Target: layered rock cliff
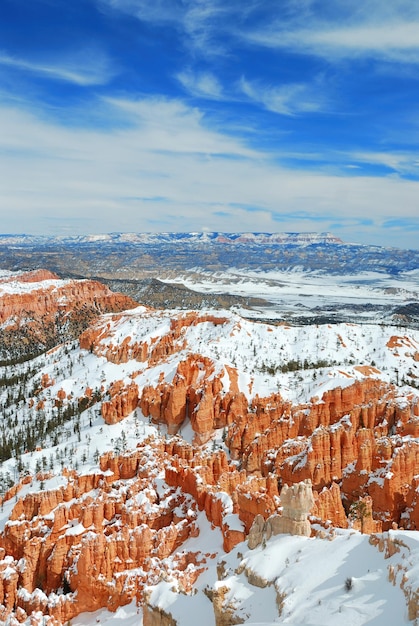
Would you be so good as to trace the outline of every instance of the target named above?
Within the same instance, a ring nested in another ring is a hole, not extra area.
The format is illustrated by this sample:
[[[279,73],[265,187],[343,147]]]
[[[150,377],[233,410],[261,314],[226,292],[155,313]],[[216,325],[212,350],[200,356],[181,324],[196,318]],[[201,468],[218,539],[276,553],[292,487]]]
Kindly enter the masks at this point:
[[[15,361],[32,356],[52,347],[61,341],[78,337],[81,332],[102,313],[119,311],[136,307],[137,303],[127,296],[111,292],[109,288],[96,281],[90,280],[61,280],[57,275],[45,270],[39,270],[0,277],[0,361]]]

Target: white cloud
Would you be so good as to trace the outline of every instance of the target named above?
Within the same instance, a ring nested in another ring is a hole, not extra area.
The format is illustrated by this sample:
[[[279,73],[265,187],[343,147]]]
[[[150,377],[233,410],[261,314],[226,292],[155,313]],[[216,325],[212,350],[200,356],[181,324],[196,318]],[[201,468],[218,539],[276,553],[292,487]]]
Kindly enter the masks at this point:
[[[141,150],[159,151],[163,153],[187,154],[200,155],[208,159],[221,155],[227,158],[260,158],[260,153],[246,146],[244,142],[230,137],[226,134],[212,130],[206,127],[203,113],[198,108],[186,106],[182,101],[165,98],[152,97],[138,100],[108,98],[104,101],[114,108],[110,113],[110,117],[116,116],[124,116],[126,120],[132,122],[132,130],[127,132],[127,136],[133,137],[136,135],[141,136]],[[123,132],[118,135],[123,137]]]
[[[287,49],[327,58],[331,61],[364,56],[381,60],[414,63],[419,63],[419,3],[415,0],[365,0],[361,3],[345,0],[282,0],[276,3],[269,0],[248,0],[244,3],[237,0],[226,2],[222,0],[96,0],[102,6],[129,13],[142,21],[163,25],[172,25],[184,34],[184,44],[208,56],[220,53],[226,54],[233,41],[249,42],[266,47]]]
[[[184,3],[174,0],[99,0],[99,4],[105,7],[110,7],[116,10],[131,14],[144,21],[157,23],[180,22],[185,12]]]
[[[0,108],[0,202],[3,230],[37,232],[87,232],[174,230],[199,230],[202,224],[213,230],[300,230],[333,228],[335,221],[341,221],[343,230],[336,233],[354,239],[350,225],[364,220],[367,215],[372,221],[371,227],[365,226],[365,236],[380,233],[380,224],[397,217],[416,218],[419,183],[400,179],[360,176],[331,175],[281,167],[260,152],[251,151],[244,143],[207,127],[200,111],[186,106],[182,102],[156,98],[136,101],[124,100],[108,101],[109,115],[115,118],[123,116],[131,125],[112,130],[104,129],[65,128],[16,109]],[[407,240],[400,238],[400,245],[407,245]],[[388,230],[380,236],[391,238]]]
[[[222,0],[97,0],[100,6],[127,13],[142,21],[164,26],[170,25],[178,29],[183,35],[182,41],[185,46],[208,57],[226,53],[225,45],[218,37],[220,30],[224,32],[231,30],[230,18],[232,14],[240,15],[243,10],[240,6],[237,12],[236,6],[232,6]]]
[[[39,61],[30,61],[0,52],[0,66],[3,66],[43,76],[50,79],[68,82],[83,86],[107,84],[115,73],[107,56],[103,53],[93,49],[85,49],[62,59],[57,62],[47,61],[43,62]]]
[[[239,84],[239,88],[249,99],[264,106],[267,110],[284,115],[294,115],[304,112],[313,112],[322,110],[325,106],[324,95],[319,93],[313,86],[298,83],[288,84],[276,87],[268,86],[261,84],[260,82],[250,81],[242,77]]]
[[[358,57],[365,56],[395,62],[419,63],[419,22],[414,23],[405,23],[377,25],[365,25],[357,27],[341,27],[333,29],[305,29],[288,32],[281,31],[255,33],[252,37],[253,41],[269,47],[290,48],[325,57],[330,60],[348,57]]]
[[[410,152],[371,152],[365,151],[363,152],[353,152],[346,155],[357,161],[372,164],[382,165],[401,174],[419,174],[419,164],[417,152],[408,153]]]
[[[185,89],[193,96],[198,97],[219,100],[224,99],[222,87],[216,76],[209,72],[194,72],[189,69],[182,72],[178,73],[176,77]]]
[[[419,4],[414,0],[393,0],[387,3],[380,0],[365,0],[358,5],[344,0],[338,3],[328,0],[321,2],[310,0],[299,2],[288,0],[283,7],[285,11],[271,13],[269,20],[242,33],[243,37],[252,43],[271,48],[286,49],[327,58],[331,62],[345,58],[365,57],[392,62],[419,63]]]

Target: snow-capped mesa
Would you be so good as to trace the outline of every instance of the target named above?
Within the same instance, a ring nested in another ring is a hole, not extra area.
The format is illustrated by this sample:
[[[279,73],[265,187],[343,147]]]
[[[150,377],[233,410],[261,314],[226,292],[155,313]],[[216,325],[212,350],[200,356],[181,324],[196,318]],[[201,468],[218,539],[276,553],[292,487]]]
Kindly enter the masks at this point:
[[[232,244],[244,244],[248,243],[255,244],[284,244],[288,243],[298,245],[321,244],[342,244],[341,240],[330,233],[318,233],[314,232],[302,233],[223,233],[202,231],[204,232],[178,233],[119,233],[97,234],[74,236],[60,236],[56,237],[50,236],[39,236],[20,234],[14,235],[0,234],[0,245],[21,245],[46,244],[55,242],[73,244],[88,244],[100,242],[119,242],[124,243],[128,242],[142,244],[176,242],[174,243],[196,242]]]

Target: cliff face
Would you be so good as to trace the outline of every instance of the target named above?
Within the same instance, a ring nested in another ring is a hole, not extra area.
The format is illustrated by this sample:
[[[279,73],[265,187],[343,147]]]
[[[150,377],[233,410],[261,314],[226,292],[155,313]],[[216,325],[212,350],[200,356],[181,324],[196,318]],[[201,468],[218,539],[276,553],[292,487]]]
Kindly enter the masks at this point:
[[[43,270],[38,270],[0,279],[0,358],[11,361],[32,355],[52,347],[63,340],[77,337],[100,313],[119,311],[136,307],[137,303],[124,295],[111,292],[107,287],[93,280],[62,280],[53,273]]]
[[[170,315],[140,307],[134,312],[108,314],[82,333],[75,361],[62,347],[55,350],[47,369],[28,381],[17,403],[23,417],[17,426],[22,427],[30,415],[44,427],[46,416],[60,425],[53,447],[59,456],[60,438],[71,438],[75,429],[73,453],[82,459],[81,447],[88,458],[88,468],[78,474],[71,465],[73,458],[64,459],[70,466],[59,475],[51,452],[51,473],[30,472],[6,493],[3,504],[12,510],[0,538],[0,620],[9,614],[24,616],[38,610],[62,624],[81,612],[143,600],[143,589],[159,580],[174,577],[181,590],[189,590],[211,555],[181,550],[185,540],[198,534],[197,515],[202,510],[212,526],[220,529],[225,553],[247,538],[256,545],[263,535],[280,532],[309,534],[321,527],[352,527],[368,534],[397,524],[414,529],[419,522],[419,500],[417,494],[419,458],[419,396],[380,379],[378,369],[368,365],[355,366],[340,387],[329,377],[316,395],[303,401],[285,395],[291,379],[279,377],[266,393],[266,366],[259,360],[259,369],[252,369],[249,352],[241,363],[220,356],[223,342],[251,342],[258,332],[264,346],[270,346],[273,332],[285,334],[291,329],[249,327],[245,321],[215,315],[191,313]],[[118,307],[129,302],[105,291],[89,281],[62,283],[49,274],[25,277],[30,285],[44,284],[44,296],[33,304],[33,317],[56,315],[62,306],[70,308],[90,304],[96,313],[104,306]],[[403,337],[391,336],[384,348],[416,361],[416,344]],[[94,459],[90,451],[90,429],[115,449]],[[28,314],[19,298],[15,302],[15,318]],[[114,442],[122,434],[129,438],[129,445]],[[171,616],[160,614],[145,618],[167,620]],[[72,422],[74,406],[79,412],[78,421]],[[16,416],[7,413],[11,429]],[[146,430],[154,430],[155,436],[146,438]],[[346,345],[342,336],[338,336],[339,345]]]

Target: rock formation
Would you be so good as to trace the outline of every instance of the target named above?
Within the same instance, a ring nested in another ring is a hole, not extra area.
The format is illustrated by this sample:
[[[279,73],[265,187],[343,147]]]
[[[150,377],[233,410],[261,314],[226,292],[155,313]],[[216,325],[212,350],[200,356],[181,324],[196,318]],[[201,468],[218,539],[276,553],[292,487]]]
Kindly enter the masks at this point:
[[[54,274],[45,270],[23,273],[0,279],[0,357],[6,360],[14,360],[33,355],[50,348],[66,339],[75,338],[101,313],[119,311],[139,306],[136,302],[124,295],[111,292],[105,285],[93,280],[62,280]]]
[[[248,535],[248,548],[253,549],[271,536],[282,533],[294,535],[311,536],[311,526],[308,516],[315,504],[311,482],[310,479],[288,487],[288,485],[283,485],[280,495],[280,502],[282,509],[281,514],[275,514],[268,518],[266,522],[262,514],[256,514]]]
[[[47,486],[52,475],[46,472],[23,476],[2,498],[12,510],[0,539],[0,620],[12,614],[23,619],[36,610],[62,624],[81,612],[106,607],[112,610],[133,599],[143,602],[143,589],[168,576],[168,568],[175,568],[178,590],[189,590],[211,556],[179,551],[186,539],[197,536],[196,516],[202,510],[212,526],[220,529],[225,553],[247,538],[250,549],[279,533],[308,535],[338,526],[353,528],[369,534],[401,524],[408,528],[419,528],[418,472],[419,462],[419,405],[417,393],[401,392],[395,385],[381,381],[373,365],[357,365],[351,381],[337,385],[301,403],[292,403],[277,384],[269,395],[256,394],[254,377],[231,363],[223,363],[215,358],[218,335],[228,329],[230,339],[245,323],[210,314],[153,312],[141,306],[133,312],[107,314],[80,335],[79,364],[85,359],[92,371],[107,359],[108,372],[71,389],[70,380],[59,380],[58,370],[41,371],[19,400],[27,409],[55,416],[75,406],[81,411],[91,407],[83,427],[96,420],[120,433],[120,422],[136,411],[135,419],[158,425],[160,434],[131,444],[138,447],[127,452],[122,444],[101,456],[89,470],[80,474],[70,468],[63,471],[58,488]],[[83,315],[85,304],[92,315],[108,307],[115,308],[135,304],[89,281],[60,281],[53,275],[42,273],[24,278],[34,289],[15,293],[14,325],[28,304],[27,295],[35,296],[31,311],[48,325],[71,309]],[[172,615],[151,608],[144,613],[145,624],[172,624]],[[387,350],[409,350],[415,359],[414,345],[405,338],[393,336],[386,346]],[[223,624],[224,591],[221,584],[213,597],[217,623]],[[207,327],[214,342],[205,354],[200,343],[199,331]],[[191,443],[184,442],[180,435],[188,427]],[[342,336],[338,337],[340,347],[347,348]],[[121,375],[116,366],[127,362]],[[194,342],[188,343],[188,333],[192,334]]]
[[[123,381],[117,381],[112,384],[108,392],[110,397],[110,401],[104,401],[101,406],[101,411],[104,421],[108,424],[115,424],[131,413],[137,408],[139,398],[137,385],[132,381],[128,386],[124,386]]]
[[[82,611],[92,611],[102,607],[114,608],[135,598],[140,598],[144,585],[160,571],[155,569],[190,536],[196,534],[196,504],[179,490],[168,489],[158,496],[154,482],[157,473],[151,473],[145,457],[150,454],[151,440],[131,455],[116,457],[108,455],[101,459],[102,470],[96,473],[79,476],[74,472],[69,473],[66,485],[54,490],[30,493],[17,501],[0,540],[0,601],[7,615],[17,605],[28,614],[35,610],[41,610],[43,614],[52,616],[63,623]],[[194,560],[183,557],[176,564],[180,571],[185,570],[185,578],[180,577],[185,587],[192,584],[201,571],[198,567],[192,571],[186,566]],[[160,444],[152,448],[156,459],[160,454],[162,464],[166,453]]]
[[[277,531],[280,533],[287,533],[293,535],[297,535],[310,536],[311,532],[310,522],[308,520],[308,515],[314,504],[311,481],[307,480],[289,487],[285,484],[280,492],[280,499],[282,507],[282,514],[278,522]]]

